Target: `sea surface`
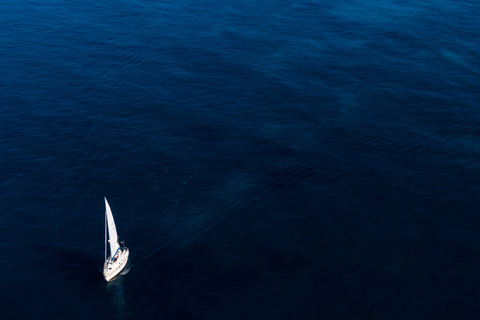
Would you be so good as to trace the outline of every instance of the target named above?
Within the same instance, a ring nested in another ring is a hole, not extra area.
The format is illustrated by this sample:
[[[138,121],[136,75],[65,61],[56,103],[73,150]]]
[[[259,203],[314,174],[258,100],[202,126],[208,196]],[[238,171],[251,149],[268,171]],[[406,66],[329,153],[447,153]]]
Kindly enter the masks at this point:
[[[312,320],[480,319],[480,3],[475,0],[300,0],[296,1],[124,0],[5,0],[0,2],[0,319],[151,319]],[[104,196],[110,201],[119,234],[131,251],[129,272],[106,284],[101,272],[104,259]]]

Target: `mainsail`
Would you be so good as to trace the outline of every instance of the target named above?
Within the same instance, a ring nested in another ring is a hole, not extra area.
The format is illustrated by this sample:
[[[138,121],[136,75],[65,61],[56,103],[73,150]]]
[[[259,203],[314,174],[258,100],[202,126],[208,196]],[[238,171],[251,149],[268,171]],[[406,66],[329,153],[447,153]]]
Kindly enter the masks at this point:
[[[118,238],[115,224],[111,210],[106,198],[105,197],[106,213],[109,239],[110,249],[110,255],[113,260],[113,258],[120,246],[118,242]]]

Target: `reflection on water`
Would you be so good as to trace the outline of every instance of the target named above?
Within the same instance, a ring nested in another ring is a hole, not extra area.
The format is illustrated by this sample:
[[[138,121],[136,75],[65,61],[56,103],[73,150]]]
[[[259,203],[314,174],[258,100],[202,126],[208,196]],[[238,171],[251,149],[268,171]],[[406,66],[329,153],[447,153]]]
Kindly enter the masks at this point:
[[[123,275],[127,274],[131,270],[128,264],[121,273],[108,283],[107,281],[107,288],[108,298],[111,304],[112,309],[114,310],[112,315],[116,319],[127,319],[127,313],[125,300],[124,289],[124,279]]]

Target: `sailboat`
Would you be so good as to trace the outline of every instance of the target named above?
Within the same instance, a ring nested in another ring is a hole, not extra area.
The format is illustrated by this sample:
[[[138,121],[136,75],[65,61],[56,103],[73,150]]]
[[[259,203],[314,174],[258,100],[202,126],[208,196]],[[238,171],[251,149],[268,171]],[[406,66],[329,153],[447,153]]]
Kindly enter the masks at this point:
[[[106,198],[105,199],[106,212],[105,215],[105,258],[103,274],[106,281],[110,281],[124,269],[128,261],[129,255],[129,249],[124,246],[120,247],[115,224],[111,210]],[[107,259],[107,252],[109,248],[110,254]],[[107,243],[107,236],[109,245],[108,247]]]

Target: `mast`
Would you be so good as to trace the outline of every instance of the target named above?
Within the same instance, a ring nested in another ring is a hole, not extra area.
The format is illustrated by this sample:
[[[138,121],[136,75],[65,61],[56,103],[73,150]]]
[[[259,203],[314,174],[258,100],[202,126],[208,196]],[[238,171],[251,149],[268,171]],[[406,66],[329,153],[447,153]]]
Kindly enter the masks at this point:
[[[107,215],[105,211],[105,262],[107,259]]]

